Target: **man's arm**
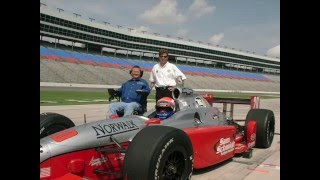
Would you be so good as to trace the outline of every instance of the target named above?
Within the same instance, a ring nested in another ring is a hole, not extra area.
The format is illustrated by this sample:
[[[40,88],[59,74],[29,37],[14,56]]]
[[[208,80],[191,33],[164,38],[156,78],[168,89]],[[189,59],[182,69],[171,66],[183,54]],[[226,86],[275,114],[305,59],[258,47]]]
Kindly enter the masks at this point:
[[[180,69],[176,66],[174,64],[175,76],[178,77],[180,76],[182,81],[186,80],[186,77],[182,71],[180,71]]]
[[[149,79],[150,83],[150,92],[152,90],[155,85],[155,77],[154,73],[155,65],[154,65],[151,71]]]
[[[147,81],[145,80],[141,81],[145,84],[143,85],[141,90],[147,93],[148,94],[149,94],[151,90]]]
[[[148,96],[149,95],[151,90],[150,89],[149,85],[146,80],[142,79],[141,78],[141,83],[142,81],[144,85],[140,88],[136,87],[139,89],[136,89],[136,92],[139,94]]]
[[[124,82],[118,90],[118,92],[121,98],[122,94],[124,94],[126,81],[125,84]]]

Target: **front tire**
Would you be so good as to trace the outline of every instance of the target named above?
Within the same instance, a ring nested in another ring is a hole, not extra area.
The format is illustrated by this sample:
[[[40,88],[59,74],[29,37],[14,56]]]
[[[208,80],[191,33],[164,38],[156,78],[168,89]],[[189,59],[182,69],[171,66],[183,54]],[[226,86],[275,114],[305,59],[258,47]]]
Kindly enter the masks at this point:
[[[266,109],[251,109],[248,113],[246,119],[246,124],[251,120],[255,121],[257,125],[256,140],[256,147],[259,148],[269,148],[271,145],[273,140],[275,128],[275,117],[273,111]]]
[[[48,112],[49,113],[41,113],[40,116],[40,139],[47,136],[52,134],[75,126],[75,124],[68,118],[60,114]]]
[[[190,179],[192,174],[193,166],[193,153],[191,141],[184,131],[176,128],[164,126],[149,126],[140,131],[134,138],[130,144],[127,152],[125,156],[123,171],[124,179],[131,180],[138,180],[142,179],[155,180],[168,180],[166,179],[183,180]]]

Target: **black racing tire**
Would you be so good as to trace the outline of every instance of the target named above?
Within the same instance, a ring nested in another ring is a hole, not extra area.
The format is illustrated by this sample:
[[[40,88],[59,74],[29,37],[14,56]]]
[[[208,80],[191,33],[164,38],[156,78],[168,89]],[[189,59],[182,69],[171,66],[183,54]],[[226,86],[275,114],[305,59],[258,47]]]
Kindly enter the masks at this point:
[[[124,179],[131,180],[165,180],[169,179],[176,180],[186,180],[191,178],[193,167],[193,151],[191,141],[185,132],[176,128],[164,126],[150,126],[143,129],[135,136],[130,144],[124,160],[123,173]]]
[[[68,118],[67,117],[60,114],[48,112],[46,113],[41,113],[40,116],[40,139],[47,136],[65,129],[67,129],[76,125]]]
[[[256,139],[256,143],[255,147],[260,148],[269,148],[271,145],[273,140],[275,128],[275,117],[273,111],[266,109],[251,109],[248,113],[246,119],[245,126],[246,128],[247,123],[251,120],[255,121],[257,126]]]

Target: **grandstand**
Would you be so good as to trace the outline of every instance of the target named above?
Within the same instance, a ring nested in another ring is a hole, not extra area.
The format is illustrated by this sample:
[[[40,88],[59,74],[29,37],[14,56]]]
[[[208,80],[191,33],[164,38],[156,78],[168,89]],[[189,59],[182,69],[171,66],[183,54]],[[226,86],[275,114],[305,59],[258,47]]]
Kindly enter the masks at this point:
[[[109,24],[94,22],[67,13],[41,6],[40,9],[40,82],[47,82],[85,84],[110,85],[119,85],[130,78],[128,71],[134,65],[139,65],[145,70],[144,74],[144,78],[148,80],[151,69],[158,61],[158,50],[161,48],[169,49],[170,57],[169,61],[177,65],[177,67],[185,73],[188,79],[184,85],[196,89],[209,89],[243,91],[255,91],[280,92],[280,59],[219,47],[207,44],[199,43],[179,38],[175,38],[135,31],[130,28],[116,27]]]

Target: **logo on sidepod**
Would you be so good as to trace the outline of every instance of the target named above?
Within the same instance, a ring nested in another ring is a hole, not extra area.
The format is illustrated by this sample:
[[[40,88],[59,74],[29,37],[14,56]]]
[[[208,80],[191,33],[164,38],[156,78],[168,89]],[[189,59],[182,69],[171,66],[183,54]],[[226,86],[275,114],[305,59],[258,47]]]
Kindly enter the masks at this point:
[[[104,163],[108,161],[108,158],[107,157],[103,157],[94,159],[94,157],[92,157],[89,163],[90,166],[99,166],[103,164],[101,163]]]
[[[216,154],[219,154],[224,155],[233,151],[235,147],[235,141],[231,141],[229,137],[227,138],[222,138],[215,144],[214,148],[216,152]]]
[[[117,134],[130,131],[139,129],[139,128],[132,120],[130,121],[125,121],[121,122],[104,124],[100,124],[96,126],[91,126],[94,130],[96,133],[97,138],[100,138]]]

